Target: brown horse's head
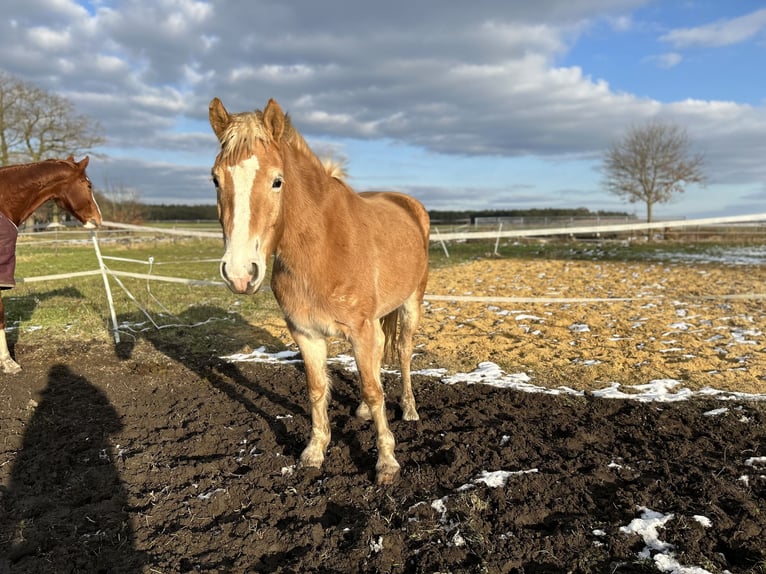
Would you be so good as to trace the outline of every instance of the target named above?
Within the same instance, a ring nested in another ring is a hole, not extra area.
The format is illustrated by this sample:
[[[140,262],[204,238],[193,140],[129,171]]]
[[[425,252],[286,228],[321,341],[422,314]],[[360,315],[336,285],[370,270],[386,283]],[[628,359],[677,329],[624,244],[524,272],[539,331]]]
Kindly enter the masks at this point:
[[[212,178],[217,190],[218,211],[225,242],[225,252],[221,262],[221,275],[233,292],[252,294],[259,288],[265,277],[268,260],[275,250],[282,232],[284,173],[280,144],[289,121],[275,101],[270,100],[263,112],[229,114],[219,99],[215,98],[210,102],[209,114],[210,124],[222,147],[212,168]]]
[[[88,228],[94,227],[102,223],[102,215],[93,195],[91,182],[85,171],[89,161],[88,156],[76,163],[71,155],[64,163],[71,167],[71,173],[55,190],[53,199],[59,207],[69,212]]]

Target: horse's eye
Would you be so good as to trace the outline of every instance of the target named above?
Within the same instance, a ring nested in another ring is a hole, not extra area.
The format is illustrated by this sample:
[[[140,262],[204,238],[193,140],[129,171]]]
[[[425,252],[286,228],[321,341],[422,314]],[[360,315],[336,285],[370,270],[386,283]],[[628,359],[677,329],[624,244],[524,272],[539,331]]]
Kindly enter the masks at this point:
[[[273,180],[272,186],[272,190],[276,191],[280,190],[283,184],[283,181],[281,177],[278,177]]]
[[[219,183],[218,178],[214,175],[212,175],[212,181],[215,187],[217,188],[219,187]]]

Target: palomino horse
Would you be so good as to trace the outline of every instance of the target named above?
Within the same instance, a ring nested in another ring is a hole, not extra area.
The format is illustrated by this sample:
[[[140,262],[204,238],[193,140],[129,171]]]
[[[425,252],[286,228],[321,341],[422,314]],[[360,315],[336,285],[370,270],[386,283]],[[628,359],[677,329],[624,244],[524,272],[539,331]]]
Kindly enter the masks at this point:
[[[46,201],[54,200],[58,206],[72,214],[88,227],[101,224],[101,214],[92,194],[91,183],[85,172],[89,160],[87,156],[78,163],[71,156],[66,160],[47,160],[30,164],[14,165],[0,168],[0,290],[14,287],[15,249],[18,226]],[[5,334],[5,320],[3,304],[0,298],[0,369],[6,373],[17,373],[21,368],[10,356]]]
[[[351,342],[360,377],[362,400],[357,415],[374,421],[377,434],[377,483],[392,483],[401,467],[394,456],[395,439],[388,426],[380,369],[385,349],[396,349],[401,368],[402,382],[401,404],[404,420],[418,420],[410,376],[413,334],[419,321],[428,272],[429,218],[421,203],[401,193],[381,192],[357,194],[320,161],[274,100],[269,101],[263,112],[229,114],[217,97],[210,103],[209,120],[222,148],[212,169],[225,245],[221,266],[221,275],[233,292],[253,294],[264,281],[268,260],[275,255],[270,284],[305,363],[312,422],[311,437],[299,460],[306,467],[321,467],[330,438],[328,407],[330,381],[326,369],[326,336],[346,337]]]

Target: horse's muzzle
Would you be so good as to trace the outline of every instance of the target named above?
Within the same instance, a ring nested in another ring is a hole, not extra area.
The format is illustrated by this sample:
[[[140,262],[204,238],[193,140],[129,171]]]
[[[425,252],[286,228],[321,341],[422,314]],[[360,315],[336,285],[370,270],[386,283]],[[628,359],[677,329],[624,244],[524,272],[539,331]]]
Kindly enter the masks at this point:
[[[230,276],[226,270],[226,263],[222,261],[220,265],[220,273],[222,277],[231,291],[237,294],[245,294],[250,295],[255,293],[260,287],[263,281],[265,274],[261,267],[254,262],[251,265],[249,272],[240,276]]]

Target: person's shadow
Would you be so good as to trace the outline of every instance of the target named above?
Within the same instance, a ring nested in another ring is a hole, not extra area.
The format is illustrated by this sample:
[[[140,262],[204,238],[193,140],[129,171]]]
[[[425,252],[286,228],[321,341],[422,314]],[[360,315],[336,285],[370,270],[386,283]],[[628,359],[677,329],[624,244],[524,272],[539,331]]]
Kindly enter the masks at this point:
[[[109,436],[121,430],[119,416],[103,393],[62,363],[50,368],[47,385],[25,431],[21,450],[16,457],[9,486],[0,490],[0,574],[52,572],[140,573],[146,557],[135,549],[127,508],[127,494],[112,459],[114,455]]]

